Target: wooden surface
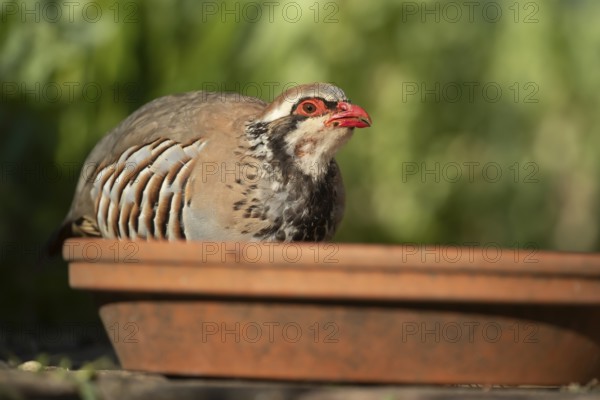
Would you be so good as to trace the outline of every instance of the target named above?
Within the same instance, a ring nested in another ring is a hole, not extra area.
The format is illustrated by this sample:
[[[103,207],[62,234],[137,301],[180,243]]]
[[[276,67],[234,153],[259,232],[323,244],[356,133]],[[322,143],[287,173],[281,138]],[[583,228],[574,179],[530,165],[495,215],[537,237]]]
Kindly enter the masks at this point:
[[[341,400],[473,400],[481,399],[494,400],[518,399],[523,400],[588,400],[600,398],[600,390],[597,386],[583,387],[539,388],[492,388],[470,387],[418,386],[376,386],[295,384],[243,381],[189,379],[171,379],[158,375],[136,373],[125,371],[97,371],[90,377],[82,378],[79,372],[60,370],[48,370],[40,372],[28,372],[11,369],[0,369],[0,399],[79,399],[82,394],[105,400],[119,399],[144,400],[160,399],[199,400]]]

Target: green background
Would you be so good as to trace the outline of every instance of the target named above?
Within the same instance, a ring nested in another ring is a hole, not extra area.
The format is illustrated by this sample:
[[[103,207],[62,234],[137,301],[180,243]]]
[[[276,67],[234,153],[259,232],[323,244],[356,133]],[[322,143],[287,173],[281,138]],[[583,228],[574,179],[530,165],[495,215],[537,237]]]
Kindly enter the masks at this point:
[[[373,128],[360,130],[338,156],[347,189],[347,214],[335,240],[342,242],[460,244],[595,252],[599,249],[600,101],[600,2],[594,1],[389,1],[272,2],[268,3],[177,1],[111,2],[2,2],[0,10],[0,268],[1,292],[0,307],[5,319],[50,323],[75,318],[96,318],[86,296],[67,289],[66,264],[58,259],[39,269],[34,261],[41,245],[69,208],[80,165],[99,138],[142,104],[165,94],[202,89],[236,91],[270,100],[286,86],[320,80],[335,83],[372,115]]]

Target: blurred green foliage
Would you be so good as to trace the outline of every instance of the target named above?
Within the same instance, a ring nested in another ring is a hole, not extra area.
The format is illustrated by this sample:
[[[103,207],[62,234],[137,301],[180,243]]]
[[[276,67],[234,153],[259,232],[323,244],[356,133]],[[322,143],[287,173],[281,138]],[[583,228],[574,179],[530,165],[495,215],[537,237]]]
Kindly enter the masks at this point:
[[[68,209],[81,163],[100,137],[143,103],[165,94],[202,89],[237,91],[269,100],[291,84],[326,80],[342,87],[352,100],[369,111],[374,122],[372,129],[358,131],[338,156],[347,186],[347,214],[336,240],[351,242],[493,244],[510,247],[530,245],[545,249],[592,251],[599,250],[600,104],[600,2],[592,0],[484,1],[297,1],[259,3],[185,0],[139,2],[106,0],[94,2],[2,1],[0,8],[0,212],[1,309],[13,317],[52,321],[88,304],[67,290],[65,266],[34,270],[36,251]]]

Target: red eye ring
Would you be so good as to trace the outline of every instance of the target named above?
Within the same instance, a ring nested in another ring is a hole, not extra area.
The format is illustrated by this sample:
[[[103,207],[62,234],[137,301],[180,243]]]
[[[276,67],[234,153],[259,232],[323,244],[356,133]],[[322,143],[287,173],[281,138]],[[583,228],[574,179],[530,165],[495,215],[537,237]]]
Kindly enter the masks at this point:
[[[308,117],[318,116],[323,114],[328,110],[322,100],[315,98],[312,99],[308,99],[304,100],[296,107],[295,112],[296,114]]]

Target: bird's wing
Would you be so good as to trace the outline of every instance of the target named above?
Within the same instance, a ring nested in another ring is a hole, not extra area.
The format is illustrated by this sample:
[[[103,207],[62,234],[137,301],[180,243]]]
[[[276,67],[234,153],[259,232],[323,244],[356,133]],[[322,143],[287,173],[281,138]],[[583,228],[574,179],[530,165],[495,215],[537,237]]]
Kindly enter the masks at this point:
[[[142,235],[149,235],[157,227],[152,222],[169,220],[170,214],[166,215],[169,201],[185,199],[187,182],[195,160],[203,153],[207,153],[203,160],[227,160],[232,156],[226,153],[236,147],[236,143],[244,133],[245,123],[264,109],[265,103],[260,100],[235,94],[195,92],[159,98],[141,107],[105,136],[94,148],[85,161],[77,186],[71,207],[51,246],[56,250],[65,238],[72,236],[101,236],[116,237],[126,233],[130,238],[136,220],[132,215],[139,215],[136,231]],[[178,238],[176,224],[172,224],[173,231],[154,233]]]

